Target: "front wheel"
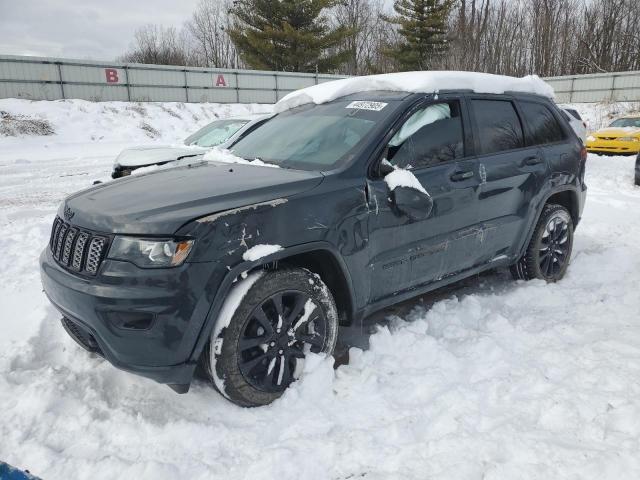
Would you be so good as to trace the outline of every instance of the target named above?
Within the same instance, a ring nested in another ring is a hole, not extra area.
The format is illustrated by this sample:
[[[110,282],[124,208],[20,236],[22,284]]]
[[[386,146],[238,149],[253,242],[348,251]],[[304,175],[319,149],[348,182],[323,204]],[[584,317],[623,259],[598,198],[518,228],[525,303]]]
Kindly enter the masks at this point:
[[[331,293],[320,277],[304,269],[284,269],[253,273],[234,287],[221,310],[220,316],[204,358],[205,366],[217,389],[232,402],[247,407],[265,405],[280,397],[289,385],[298,378],[301,373],[305,356],[310,352],[332,354],[336,343],[338,324],[337,310]]]
[[[535,278],[542,279],[548,282],[554,282],[560,280],[565,274],[568,267],[572,250],[574,229],[573,223],[570,213],[565,207],[555,204],[548,204],[544,208],[537,224],[533,235],[525,253],[516,264],[511,267],[511,273],[515,279],[531,280]]]

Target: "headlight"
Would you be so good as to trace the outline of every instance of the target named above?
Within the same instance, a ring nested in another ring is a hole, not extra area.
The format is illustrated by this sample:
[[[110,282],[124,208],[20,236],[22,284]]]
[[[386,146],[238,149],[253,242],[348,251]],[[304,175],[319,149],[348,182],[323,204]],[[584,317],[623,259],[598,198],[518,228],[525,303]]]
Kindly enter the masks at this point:
[[[591,142],[596,141],[596,138],[594,136],[590,135],[586,137],[587,141]]]
[[[640,138],[634,137],[620,137],[619,136],[618,141],[627,142],[636,142],[640,141]]]
[[[179,266],[185,261],[193,245],[194,240],[156,239],[146,239],[120,236],[116,236],[109,251],[108,258],[118,260],[129,261],[140,267],[146,268],[147,267],[158,268]]]

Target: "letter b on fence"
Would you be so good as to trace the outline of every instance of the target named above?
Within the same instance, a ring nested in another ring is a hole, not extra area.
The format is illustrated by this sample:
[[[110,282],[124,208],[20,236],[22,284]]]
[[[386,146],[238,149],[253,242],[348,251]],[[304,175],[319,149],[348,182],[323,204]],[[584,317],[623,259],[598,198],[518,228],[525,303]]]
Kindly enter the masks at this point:
[[[117,83],[119,82],[118,73],[117,69],[109,68],[105,68],[105,72],[106,80],[107,83]]]

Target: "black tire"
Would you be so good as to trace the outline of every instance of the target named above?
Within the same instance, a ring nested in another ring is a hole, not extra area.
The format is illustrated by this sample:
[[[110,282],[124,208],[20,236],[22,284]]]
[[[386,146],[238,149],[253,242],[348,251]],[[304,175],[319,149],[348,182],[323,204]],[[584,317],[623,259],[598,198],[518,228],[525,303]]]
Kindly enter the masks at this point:
[[[283,269],[274,271],[262,271],[251,274],[235,286],[225,302],[203,359],[205,369],[217,390],[233,403],[246,407],[262,406],[270,403],[281,396],[286,389],[300,374],[304,357],[308,351],[332,355],[336,343],[338,327],[338,315],[334,300],[329,290],[320,277],[304,269]]]
[[[511,267],[511,272],[514,278],[523,280],[540,279],[550,282],[554,282],[563,278],[568,267],[572,250],[574,229],[572,218],[569,212],[565,207],[555,204],[549,204],[544,207],[526,251],[516,264]]]

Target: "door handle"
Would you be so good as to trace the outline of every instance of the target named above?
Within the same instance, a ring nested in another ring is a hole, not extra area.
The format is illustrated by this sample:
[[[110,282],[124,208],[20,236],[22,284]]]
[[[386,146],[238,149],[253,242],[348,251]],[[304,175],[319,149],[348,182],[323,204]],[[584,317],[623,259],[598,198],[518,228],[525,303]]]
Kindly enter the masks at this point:
[[[474,176],[474,172],[472,171],[465,171],[461,172],[457,172],[451,175],[450,177],[451,181],[461,181],[472,178]]]
[[[526,158],[523,162],[523,165],[528,166],[533,166],[541,164],[543,161],[540,157],[536,156],[531,156]]]

